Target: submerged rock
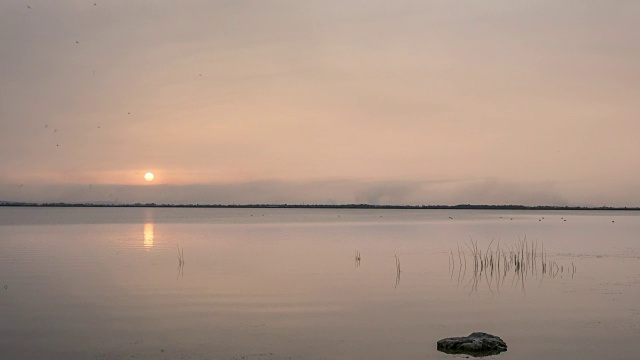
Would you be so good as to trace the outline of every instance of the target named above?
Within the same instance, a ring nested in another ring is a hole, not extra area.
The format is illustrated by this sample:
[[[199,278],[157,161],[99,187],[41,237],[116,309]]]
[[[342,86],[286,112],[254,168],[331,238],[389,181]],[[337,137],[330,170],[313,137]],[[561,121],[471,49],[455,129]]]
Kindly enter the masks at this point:
[[[466,337],[459,337],[447,338],[437,341],[437,349],[440,351],[451,354],[466,354],[476,357],[492,355],[495,355],[507,350],[507,345],[500,337],[481,332],[475,332]]]

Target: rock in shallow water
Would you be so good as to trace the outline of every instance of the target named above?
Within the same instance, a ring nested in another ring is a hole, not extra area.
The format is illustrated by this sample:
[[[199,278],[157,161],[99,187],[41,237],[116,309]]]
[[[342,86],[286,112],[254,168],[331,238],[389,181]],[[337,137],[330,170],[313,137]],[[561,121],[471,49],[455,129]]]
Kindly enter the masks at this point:
[[[495,355],[507,350],[507,345],[500,337],[481,332],[475,332],[466,337],[457,337],[442,339],[437,342],[437,349],[440,351],[451,354],[465,354],[477,357],[482,356]]]

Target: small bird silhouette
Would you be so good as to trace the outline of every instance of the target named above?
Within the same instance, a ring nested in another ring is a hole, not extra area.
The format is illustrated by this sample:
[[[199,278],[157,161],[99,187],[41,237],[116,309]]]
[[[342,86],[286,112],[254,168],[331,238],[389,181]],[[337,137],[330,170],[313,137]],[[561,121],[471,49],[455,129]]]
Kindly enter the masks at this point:
[[[28,9],[32,9],[31,8],[28,4],[27,7]]]

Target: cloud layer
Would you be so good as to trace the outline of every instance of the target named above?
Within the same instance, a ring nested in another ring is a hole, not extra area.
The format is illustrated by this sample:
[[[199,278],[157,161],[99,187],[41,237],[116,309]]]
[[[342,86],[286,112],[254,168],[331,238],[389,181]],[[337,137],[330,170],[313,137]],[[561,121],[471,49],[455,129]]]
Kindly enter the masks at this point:
[[[180,203],[192,202],[201,191],[213,202],[243,203],[248,202],[487,203],[638,205],[634,184],[640,176],[640,155],[637,144],[640,84],[640,5],[633,1],[587,1],[575,2],[508,0],[477,2],[404,0],[391,2],[353,1],[151,1],[65,2],[31,1],[29,10],[22,1],[10,0],[0,5],[0,199],[37,200],[104,200],[121,190],[121,199],[158,198]],[[143,187],[145,171],[155,172],[157,187]]]

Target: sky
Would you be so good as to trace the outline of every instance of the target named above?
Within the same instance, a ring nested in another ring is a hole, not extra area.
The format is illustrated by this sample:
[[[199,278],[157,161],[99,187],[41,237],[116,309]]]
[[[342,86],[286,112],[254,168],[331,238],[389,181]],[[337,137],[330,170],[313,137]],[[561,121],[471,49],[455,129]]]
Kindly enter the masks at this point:
[[[267,1],[125,0],[93,1],[5,0],[0,2],[0,201],[133,202],[243,204],[249,203],[496,204],[603,206],[640,206],[640,2],[633,0],[596,1],[518,0],[467,1],[423,0],[390,1],[279,0]],[[155,174],[154,182],[145,182],[143,175],[149,171]]]

